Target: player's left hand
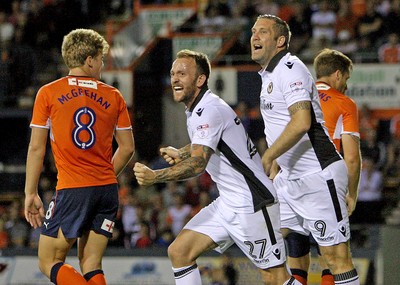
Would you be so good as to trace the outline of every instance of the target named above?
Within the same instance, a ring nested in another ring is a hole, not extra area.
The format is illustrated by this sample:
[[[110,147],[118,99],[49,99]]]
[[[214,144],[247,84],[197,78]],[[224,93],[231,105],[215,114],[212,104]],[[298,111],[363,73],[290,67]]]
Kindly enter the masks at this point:
[[[271,168],[273,163],[273,159],[272,161],[267,154],[268,151],[266,151],[262,157],[262,163],[264,170],[264,172],[268,175],[266,176],[270,176],[271,172]]]
[[[34,194],[30,195],[26,195],[25,199],[24,212],[26,221],[35,229],[41,226],[42,226],[42,221],[45,216],[43,204],[38,194]]]
[[[155,183],[155,171],[154,171],[145,165],[138,162],[136,162],[133,169],[134,171],[135,176],[139,184],[139,185],[146,186],[151,185]]]
[[[354,211],[356,206],[356,202],[357,198],[352,197],[351,195],[347,194],[346,199],[347,211],[348,209],[348,215],[351,216]]]
[[[279,165],[277,164],[276,160],[273,160],[270,170],[269,177],[272,181],[278,173],[279,173],[280,169]]]

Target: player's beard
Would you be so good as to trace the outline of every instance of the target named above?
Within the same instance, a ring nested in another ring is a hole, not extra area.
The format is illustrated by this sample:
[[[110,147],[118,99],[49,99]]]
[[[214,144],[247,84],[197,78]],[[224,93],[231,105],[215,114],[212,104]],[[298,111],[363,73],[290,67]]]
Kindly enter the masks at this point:
[[[183,90],[183,94],[179,99],[178,97],[174,95],[174,97],[175,101],[179,102],[183,102],[186,106],[187,105],[194,100],[194,97],[196,93],[197,89],[196,84],[197,78],[193,80],[192,83],[186,86],[184,86]],[[174,92],[175,94],[175,91]]]

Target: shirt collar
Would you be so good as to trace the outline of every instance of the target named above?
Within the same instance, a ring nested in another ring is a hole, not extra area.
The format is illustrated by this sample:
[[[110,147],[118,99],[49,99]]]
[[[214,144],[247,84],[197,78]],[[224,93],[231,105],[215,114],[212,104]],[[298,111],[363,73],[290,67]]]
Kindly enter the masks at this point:
[[[272,72],[276,66],[277,66],[279,62],[288,52],[288,50],[286,49],[279,51],[270,61],[268,65],[265,70],[269,72]]]
[[[200,101],[203,97],[206,92],[207,90],[208,92],[208,86],[206,85],[204,86],[203,86],[201,90],[200,91],[200,92],[195,99],[193,103],[188,111],[190,112],[194,112],[193,111],[196,106]]]

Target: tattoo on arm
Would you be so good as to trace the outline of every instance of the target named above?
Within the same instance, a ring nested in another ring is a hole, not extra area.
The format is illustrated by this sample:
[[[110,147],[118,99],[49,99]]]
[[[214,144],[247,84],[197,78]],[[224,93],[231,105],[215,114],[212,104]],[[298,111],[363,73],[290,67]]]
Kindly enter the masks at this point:
[[[181,160],[185,160],[191,156],[191,145],[189,144],[184,147],[179,149],[178,151],[179,155],[179,157]]]
[[[311,105],[310,101],[301,101],[299,102],[298,102],[289,107],[289,109],[288,109],[291,116],[295,114],[297,111],[302,110],[309,110],[311,109]]]
[[[210,157],[213,153],[212,149],[206,146],[200,145],[191,145],[191,152],[184,151],[186,147],[179,150],[181,156],[181,151],[187,157],[181,162],[171,167],[156,171],[156,179],[157,183],[162,182],[182,180],[194,177],[204,172]]]

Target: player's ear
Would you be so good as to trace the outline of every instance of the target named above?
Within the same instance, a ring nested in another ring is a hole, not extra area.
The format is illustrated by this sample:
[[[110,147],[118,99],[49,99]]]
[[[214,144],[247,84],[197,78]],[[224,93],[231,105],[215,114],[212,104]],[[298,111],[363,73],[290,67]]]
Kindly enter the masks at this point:
[[[336,70],[335,73],[335,79],[339,81],[342,77],[343,75],[341,71],[340,70]]]
[[[205,74],[202,74],[198,76],[197,83],[197,87],[199,87],[199,88],[203,86],[205,83],[207,79]]]
[[[88,56],[85,61],[85,64],[90,68],[94,67],[93,66],[92,61],[93,61],[93,57],[92,56]]]
[[[286,43],[286,38],[283,36],[279,36],[277,40],[277,48],[281,48],[285,47]]]

